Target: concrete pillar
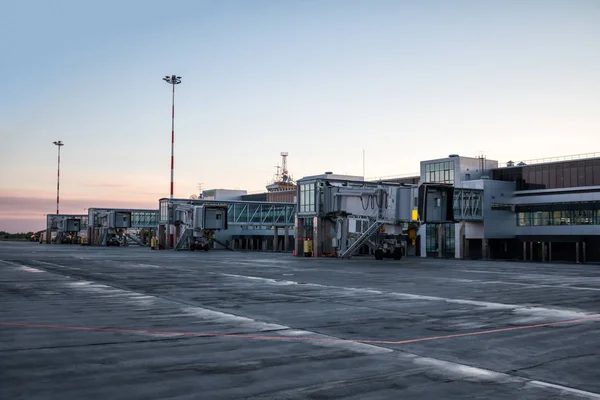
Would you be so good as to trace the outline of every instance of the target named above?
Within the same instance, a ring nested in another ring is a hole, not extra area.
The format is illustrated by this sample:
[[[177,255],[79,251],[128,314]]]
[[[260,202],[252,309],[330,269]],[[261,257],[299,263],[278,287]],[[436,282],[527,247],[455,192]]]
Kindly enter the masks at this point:
[[[443,256],[443,249],[444,231],[443,229],[444,225],[439,223],[438,228],[437,234],[438,238],[438,258],[442,258]]]
[[[579,242],[577,242],[579,241],[575,242],[576,250],[576,263],[579,263],[580,261],[580,255]]]
[[[262,249],[260,250],[264,251],[267,251],[267,245],[268,245],[266,237],[265,239],[264,237],[262,245]]]
[[[552,262],[552,242],[548,242],[548,261],[551,262]]]
[[[529,250],[530,260],[533,261],[534,257],[533,247],[534,243],[533,241],[528,243],[530,248]]]
[[[278,231],[278,227],[274,227],[273,247],[273,251],[277,252],[279,249],[279,244]]]
[[[313,221],[313,257],[317,257],[320,251],[320,245],[319,245],[321,238],[319,232],[320,229],[319,218],[314,216]]]
[[[169,249],[169,238],[170,226],[167,222],[167,224],[165,224],[165,229],[164,233],[165,237],[164,245],[164,249],[167,250]]]
[[[289,228],[286,226],[284,229],[284,242],[283,246],[284,246],[283,250],[284,252],[288,252],[289,242]]]
[[[586,258],[586,241],[582,242],[582,262],[585,263],[586,263],[587,259]]]
[[[303,250],[304,227],[304,220],[296,215],[295,220],[295,228],[294,226],[295,234],[294,233],[295,241],[295,245],[294,247],[295,255],[302,258],[304,249]]]
[[[455,254],[455,258],[464,259],[465,257],[465,222],[461,221],[457,228],[458,233],[455,240],[456,245],[457,249],[457,254]]]
[[[172,248],[172,236],[171,231],[172,225],[171,225],[167,223],[165,226],[166,241],[165,242],[165,249],[169,249]]]
[[[523,244],[523,260],[526,261],[527,261],[527,242],[524,241]]]
[[[546,260],[546,243],[544,242],[541,243],[542,257],[542,262],[545,262]]]
[[[489,253],[488,255],[489,250],[488,243],[488,239],[484,239],[486,238],[482,239],[482,257],[485,261],[486,260],[489,258]]]

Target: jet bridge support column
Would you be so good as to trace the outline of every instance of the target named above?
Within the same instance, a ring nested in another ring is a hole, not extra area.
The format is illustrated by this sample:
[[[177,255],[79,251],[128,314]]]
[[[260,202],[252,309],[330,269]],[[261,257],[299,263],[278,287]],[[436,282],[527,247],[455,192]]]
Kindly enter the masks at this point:
[[[299,257],[303,257],[303,242],[305,234],[304,223],[304,219],[297,216],[295,218],[295,242],[294,255]]]
[[[544,262],[546,262],[546,242],[541,242],[541,251],[542,257],[541,261]]]
[[[320,243],[321,237],[319,232],[321,227],[319,223],[319,218],[314,216],[313,221],[313,247],[312,256],[314,257],[318,257],[320,249]]]
[[[278,228],[279,227],[275,226],[273,232],[274,230],[273,243],[273,250],[274,252],[278,252],[279,250],[279,241],[278,232]]]
[[[483,238],[482,241],[482,259],[484,260],[488,260],[490,255],[489,252],[488,239]]]
[[[444,233],[443,224],[439,223],[437,228],[438,228],[437,232],[438,242],[438,257],[441,258],[443,257],[443,251]]]
[[[284,229],[284,234],[285,238],[284,243],[284,252],[288,252],[289,244],[289,228],[286,226]]]
[[[529,249],[530,247],[529,251],[530,259],[532,262],[534,259],[534,255],[533,246],[534,242],[532,241],[530,242],[529,243]]]

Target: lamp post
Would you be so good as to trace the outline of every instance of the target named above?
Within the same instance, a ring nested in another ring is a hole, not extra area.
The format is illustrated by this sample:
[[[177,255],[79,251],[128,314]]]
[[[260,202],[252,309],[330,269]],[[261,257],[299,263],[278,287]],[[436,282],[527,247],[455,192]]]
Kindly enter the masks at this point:
[[[170,193],[170,198],[173,199],[174,187],[174,117],[174,107],[175,85],[182,83],[181,82],[181,76],[172,75],[170,76],[166,76],[162,79],[172,86],[172,131],[171,154],[171,170]]]
[[[62,141],[55,141],[52,143],[58,147],[58,159],[57,180],[57,203],[56,214],[59,214],[59,191],[60,187],[59,182],[60,184],[60,150],[63,145]]]

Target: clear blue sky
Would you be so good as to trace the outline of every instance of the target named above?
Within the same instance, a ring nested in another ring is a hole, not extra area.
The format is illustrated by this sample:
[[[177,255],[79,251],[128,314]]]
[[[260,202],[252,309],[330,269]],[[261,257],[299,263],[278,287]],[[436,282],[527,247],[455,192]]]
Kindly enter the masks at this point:
[[[157,198],[168,196],[170,143],[170,87],[160,78],[173,73],[184,77],[176,92],[176,197],[189,197],[201,181],[205,188],[262,189],[274,172],[281,151],[289,151],[289,167],[295,178],[327,171],[362,175],[362,149],[366,149],[367,177],[418,172],[420,160],[443,157],[451,153],[474,156],[481,152],[502,162],[600,150],[600,0],[479,1],[285,0],[144,1],[5,1],[0,16],[0,132],[2,136],[0,211],[0,230],[41,227],[44,216],[55,208],[56,150],[51,141],[62,140],[61,200],[63,212],[84,213],[83,208],[97,206],[158,207]]]

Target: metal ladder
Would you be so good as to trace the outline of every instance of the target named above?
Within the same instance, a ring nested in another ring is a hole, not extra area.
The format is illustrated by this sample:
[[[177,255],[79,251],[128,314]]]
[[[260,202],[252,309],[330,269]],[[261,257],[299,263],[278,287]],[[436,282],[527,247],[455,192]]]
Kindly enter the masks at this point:
[[[350,257],[354,252],[376,233],[379,229],[384,223],[382,222],[376,221],[370,225],[366,231],[361,234],[345,251],[341,253],[339,257],[342,258]]]
[[[186,229],[177,242],[174,248],[175,251],[180,250],[182,249],[184,245],[188,242],[188,240],[192,235],[193,229]]]

